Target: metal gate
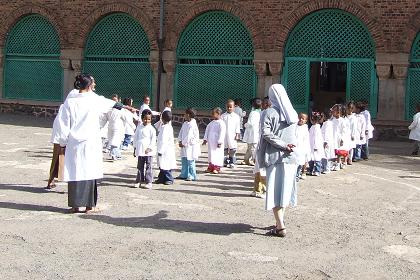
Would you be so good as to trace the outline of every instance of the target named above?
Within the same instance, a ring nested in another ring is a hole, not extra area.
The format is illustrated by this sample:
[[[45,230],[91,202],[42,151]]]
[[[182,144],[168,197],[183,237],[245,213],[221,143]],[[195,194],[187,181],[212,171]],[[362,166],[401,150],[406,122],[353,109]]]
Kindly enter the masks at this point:
[[[416,105],[420,103],[420,33],[418,33],[412,47],[410,61],[410,66],[408,72],[407,90],[406,97],[406,119],[410,120],[416,112]]]
[[[291,32],[287,41],[285,55],[285,66],[282,76],[282,81],[285,85],[292,102],[297,110],[306,112],[308,108],[310,89],[310,62],[342,62],[347,64],[346,99],[356,101],[365,100],[369,102],[372,116],[376,117],[377,107],[377,79],[375,65],[375,47],[371,36],[365,25],[353,15],[338,9],[325,9],[313,13],[305,17]]]
[[[83,67],[83,71],[92,74],[95,78],[97,85],[96,90],[98,94],[109,97],[113,94],[117,94],[121,97],[131,97],[137,102],[141,101],[146,94],[152,97],[152,73],[149,61],[150,49],[150,45],[147,35],[139,22],[129,15],[122,13],[118,13],[107,16],[99,21],[89,35],[85,49]]]
[[[245,25],[236,17],[227,12],[219,11],[211,11],[203,14],[194,19],[187,27],[182,34],[177,49],[177,60],[175,82],[174,104],[178,108],[194,107],[200,109],[210,109],[217,106],[223,106],[228,98],[241,98],[245,108],[249,108],[249,100],[255,97],[257,79],[253,63],[254,55],[254,50],[251,37]]]
[[[63,71],[60,61],[60,43],[58,35],[52,24],[45,18],[40,15],[33,14],[25,17],[18,21],[11,31],[7,38],[5,53],[4,80],[4,97],[8,99],[41,100],[39,101],[61,101],[63,94]]]

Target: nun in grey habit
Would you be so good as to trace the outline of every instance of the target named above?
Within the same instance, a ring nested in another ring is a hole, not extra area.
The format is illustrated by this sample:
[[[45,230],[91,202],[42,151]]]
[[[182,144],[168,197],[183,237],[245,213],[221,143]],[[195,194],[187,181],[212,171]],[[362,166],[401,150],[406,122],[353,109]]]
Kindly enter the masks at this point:
[[[276,221],[276,226],[267,234],[282,237],[286,235],[284,221],[285,207],[296,205],[297,184],[295,178],[297,166],[293,150],[296,146],[296,127],[298,120],[298,116],[292,105],[284,88],[281,84],[273,84],[269,90],[269,99],[272,103],[272,107],[265,110],[261,117],[261,131],[262,129],[257,157],[261,166],[266,168],[267,184],[266,205],[265,203],[266,210],[272,210]]]

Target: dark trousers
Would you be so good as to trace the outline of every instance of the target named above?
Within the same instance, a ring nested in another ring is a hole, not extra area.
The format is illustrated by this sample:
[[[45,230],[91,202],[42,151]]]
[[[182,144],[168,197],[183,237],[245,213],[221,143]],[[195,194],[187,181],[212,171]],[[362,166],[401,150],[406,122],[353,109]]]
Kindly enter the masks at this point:
[[[366,140],[366,144],[361,145],[361,158],[366,159],[368,159],[369,155],[369,145],[368,140]]]
[[[160,169],[160,171],[158,177],[158,181],[159,183],[172,182],[174,181],[173,177],[172,172],[171,170],[166,170]]]
[[[224,162],[226,165],[229,164],[236,164],[236,149],[231,149],[225,148],[224,151],[224,155],[225,157]]]
[[[152,162],[152,156],[139,156],[138,159],[137,167],[138,171],[137,174],[136,183],[144,182],[147,183],[152,183],[153,179]]]
[[[307,170],[311,173],[320,173],[321,171],[321,161],[309,161],[309,170]]]

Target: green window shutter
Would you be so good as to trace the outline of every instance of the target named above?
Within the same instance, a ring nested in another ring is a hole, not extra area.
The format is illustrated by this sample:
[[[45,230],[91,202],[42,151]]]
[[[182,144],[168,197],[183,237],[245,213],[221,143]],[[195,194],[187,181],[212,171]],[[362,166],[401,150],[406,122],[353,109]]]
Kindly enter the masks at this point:
[[[107,16],[98,22],[89,35],[85,49],[85,57],[83,65],[83,71],[92,74],[95,78],[97,85],[96,90],[98,94],[109,97],[114,94],[118,94],[121,98],[128,97],[132,97],[135,102],[141,102],[145,95],[152,96],[152,72],[149,61],[150,49],[150,44],[147,35],[139,22],[129,15],[122,13],[115,13]]]
[[[4,78],[4,88],[5,98],[10,99],[19,99],[49,101],[61,101],[63,88],[63,71],[60,61],[60,43],[58,35],[52,24],[42,16],[34,14],[25,17],[18,21],[11,31],[7,38],[6,47]]]
[[[375,103],[371,95],[375,86],[375,77],[372,72],[374,68],[373,62],[369,61],[364,61],[356,62],[358,61],[353,61],[349,63],[348,71],[349,83],[347,87],[348,91],[349,99],[356,102],[359,101],[366,101],[370,104]],[[373,118],[376,117],[376,110],[372,110],[371,114]]]
[[[217,106],[223,106],[226,100],[230,98],[243,98],[243,105],[246,109],[250,108],[248,101],[255,97],[257,79],[253,63],[254,55],[254,50],[251,37],[247,29],[240,19],[226,12],[220,11],[211,11],[203,14],[194,19],[187,27],[182,34],[177,49],[177,61],[175,81],[175,90],[174,103],[177,108],[193,107],[207,110]]]
[[[410,61],[410,66],[408,70],[408,74],[406,94],[406,112],[405,116],[407,120],[411,120],[413,116],[416,112],[416,105],[420,103],[420,32],[418,32],[413,44],[411,52]]]
[[[286,70],[285,74],[287,78],[286,85],[286,89],[289,97],[297,112],[308,112],[308,100],[307,96],[309,89],[309,63],[307,60],[299,59],[286,59]]]

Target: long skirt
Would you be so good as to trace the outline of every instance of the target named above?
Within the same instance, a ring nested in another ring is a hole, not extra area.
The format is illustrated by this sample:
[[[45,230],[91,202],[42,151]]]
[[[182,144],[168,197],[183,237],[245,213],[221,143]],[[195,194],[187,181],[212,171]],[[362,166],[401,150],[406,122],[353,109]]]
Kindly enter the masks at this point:
[[[73,208],[80,207],[95,207],[97,202],[98,193],[97,192],[97,180],[86,180],[84,181],[72,181],[68,182],[68,206]]]
[[[266,168],[267,191],[266,196],[266,209],[267,211],[271,210],[275,207],[279,207],[296,206],[297,202],[297,189],[296,176],[297,164],[279,163],[270,166]]]

